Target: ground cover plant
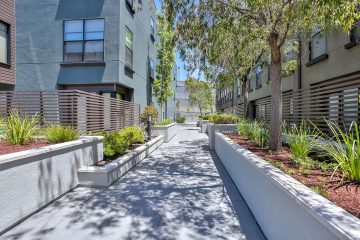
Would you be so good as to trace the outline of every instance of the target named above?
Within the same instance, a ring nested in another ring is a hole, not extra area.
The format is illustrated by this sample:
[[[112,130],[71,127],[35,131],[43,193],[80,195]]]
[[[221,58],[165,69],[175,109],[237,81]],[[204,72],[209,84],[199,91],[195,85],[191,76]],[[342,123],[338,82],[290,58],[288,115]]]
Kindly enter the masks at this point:
[[[60,143],[72,141],[79,139],[80,135],[80,132],[70,126],[52,125],[51,125],[45,129],[44,134],[46,140],[51,143]]]

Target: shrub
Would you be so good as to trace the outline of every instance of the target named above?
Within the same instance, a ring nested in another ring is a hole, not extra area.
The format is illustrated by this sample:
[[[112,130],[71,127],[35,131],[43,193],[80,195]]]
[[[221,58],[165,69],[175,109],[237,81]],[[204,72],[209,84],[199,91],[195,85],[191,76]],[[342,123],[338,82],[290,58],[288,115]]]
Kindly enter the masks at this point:
[[[221,114],[215,114],[217,115],[212,115],[210,118],[212,123],[213,122],[215,124],[235,124],[239,122],[239,117],[233,115]]]
[[[177,119],[176,117],[176,122],[179,123],[185,123],[186,118],[184,117],[178,117]]]
[[[174,122],[170,119],[165,119],[159,122],[156,122],[155,125],[164,126],[164,125],[168,125]]]
[[[14,109],[10,111],[10,114],[6,120],[6,128],[4,132],[4,136],[6,141],[10,144],[15,145],[22,145],[27,143],[33,140],[35,135],[38,130],[37,124],[38,118],[38,114],[31,117],[20,113],[18,110]]]
[[[142,123],[147,123],[147,122],[150,116],[151,118],[151,122],[154,123],[158,117],[159,116],[158,111],[154,106],[150,105],[146,106],[143,112],[140,117]]]
[[[322,135],[331,143],[319,143],[319,146],[324,150],[326,155],[332,159],[337,163],[335,170],[340,169],[344,177],[354,181],[360,182],[360,141],[359,128],[358,123],[353,121],[348,131],[340,129],[342,128],[337,124],[329,120],[325,120],[329,129],[331,130],[332,137],[328,137],[326,134],[322,133]]]
[[[205,120],[209,120],[210,116],[208,113],[207,115],[205,115],[199,116],[200,119]]]
[[[295,125],[291,126],[293,127],[284,128],[285,131],[287,136],[287,141],[289,145],[291,153],[292,153],[294,157],[299,159],[303,159],[307,158],[310,153],[313,152],[316,146],[318,141],[319,135],[316,130],[311,130],[307,125],[306,121],[304,120],[303,119],[299,127]]]
[[[122,137],[128,139],[128,140],[130,144],[137,143],[143,143],[145,142],[145,138],[143,134],[143,132],[141,128],[136,126],[129,126],[131,127],[126,127],[120,130],[119,133],[121,136]]]
[[[90,134],[93,135],[100,136],[104,136],[103,147],[104,145],[104,155],[106,158],[113,159],[119,156],[124,155],[130,144],[129,138],[124,137],[124,135],[120,134],[119,135],[119,131],[114,131],[116,132],[101,132]]]
[[[61,143],[66,142],[73,141],[78,139],[80,135],[80,132],[76,130],[69,126],[53,125],[47,128],[44,133],[45,137],[45,138],[48,142],[55,143]]]

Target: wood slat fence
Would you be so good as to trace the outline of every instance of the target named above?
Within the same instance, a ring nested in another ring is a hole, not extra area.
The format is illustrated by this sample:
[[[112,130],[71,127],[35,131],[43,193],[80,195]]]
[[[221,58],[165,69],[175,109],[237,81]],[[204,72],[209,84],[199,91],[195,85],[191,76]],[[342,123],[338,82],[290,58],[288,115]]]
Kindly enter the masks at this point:
[[[321,129],[326,130],[326,124],[324,118],[337,122],[345,128],[349,128],[352,121],[360,121],[360,73],[359,75],[355,75],[331,80],[311,85],[309,89],[294,90],[283,92],[282,96],[283,102],[282,108],[283,120],[289,123],[299,124],[304,119],[309,119]],[[271,109],[271,100],[269,96],[256,101],[256,116],[258,120],[264,120],[269,121]]]
[[[111,131],[118,130],[127,126],[140,125],[140,105],[135,103],[76,90],[60,90],[58,91],[0,91],[0,117],[6,117],[11,109],[17,109],[24,113],[31,115],[38,114],[40,124],[44,125],[53,123],[72,126],[83,133],[103,131]]]

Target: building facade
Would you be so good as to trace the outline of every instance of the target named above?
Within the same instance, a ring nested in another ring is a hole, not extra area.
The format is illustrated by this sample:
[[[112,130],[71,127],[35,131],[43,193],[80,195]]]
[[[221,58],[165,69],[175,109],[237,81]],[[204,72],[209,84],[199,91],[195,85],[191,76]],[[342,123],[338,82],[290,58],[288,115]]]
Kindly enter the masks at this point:
[[[17,68],[16,75],[17,83],[15,89],[21,91],[42,90],[47,91],[76,89],[139,103],[143,107],[153,102],[151,84],[156,75],[155,70],[158,38],[156,23],[156,8],[153,0],[140,1],[136,0],[44,0],[40,1],[30,0],[16,0],[17,30],[17,41],[16,58]]]
[[[359,111],[360,107],[359,103],[360,73],[360,23],[357,23],[349,34],[338,31],[323,34],[319,32],[312,34],[310,41],[300,41],[300,53],[292,54],[288,57],[298,60],[298,66],[294,72],[283,78],[282,87],[282,95],[283,103],[282,107],[283,119],[290,122],[298,122],[302,119],[309,118],[320,124],[324,122],[323,117],[341,122],[349,123],[354,120],[359,120]],[[270,116],[270,111],[271,93],[270,86],[269,67],[265,65],[256,65],[248,76],[249,98],[249,116],[254,119],[264,119],[269,120]],[[243,114],[243,97],[242,84],[239,82],[232,88],[217,90],[217,110],[221,112],[226,112],[239,114]]]
[[[15,83],[15,43],[16,36],[15,17],[15,0],[0,0],[0,90],[13,90]]]

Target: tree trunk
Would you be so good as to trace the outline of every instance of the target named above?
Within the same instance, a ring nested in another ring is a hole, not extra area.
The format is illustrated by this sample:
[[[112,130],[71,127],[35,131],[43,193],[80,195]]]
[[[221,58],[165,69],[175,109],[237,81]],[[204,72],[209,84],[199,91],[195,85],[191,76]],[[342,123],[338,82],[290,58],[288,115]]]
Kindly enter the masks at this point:
[[[243,96],[243,105],[244,109],[243,112],[243,116],[246,120],[249,116],[248,101],[249,92],[248,89],[248,85],[247,76],[244,76],[243,79],[242,84],[243,82],[243,90],[242,88]]]
[[[163,103],[161,103],[160,106],[160,121],[164,120],[163,119]]]
[[[282,114],[282,81],[281,70],[282,66],[281,59],[281,49],[277,44],[278,38],[278,34],[274,33],[269,36],[269,42],[271,50],[271,63],[270,70],[271,92],[271,99],[270,126],[269,149],[275,151],[281,148],[281,136]]]

